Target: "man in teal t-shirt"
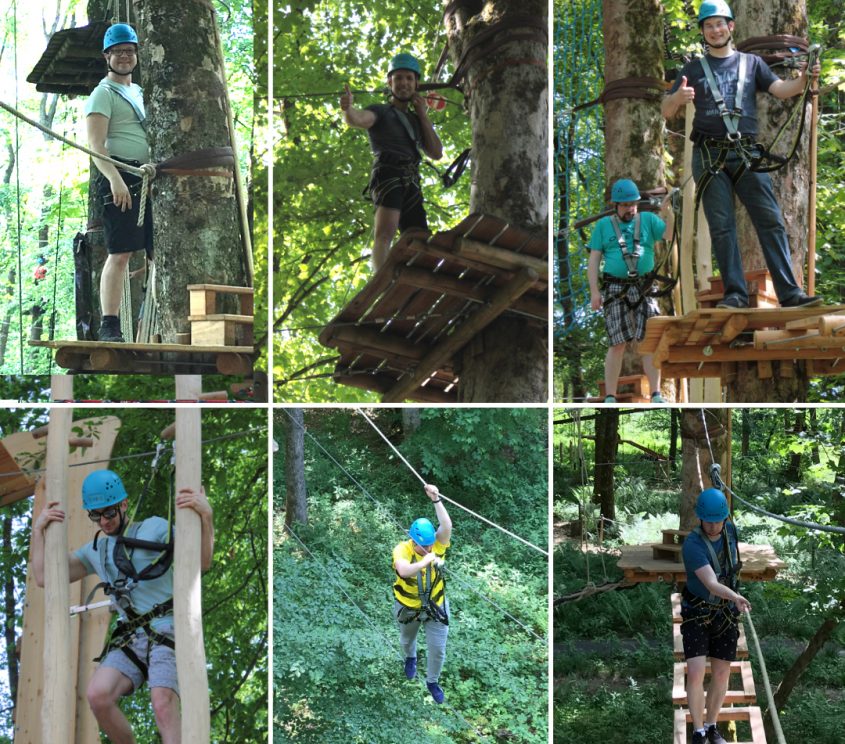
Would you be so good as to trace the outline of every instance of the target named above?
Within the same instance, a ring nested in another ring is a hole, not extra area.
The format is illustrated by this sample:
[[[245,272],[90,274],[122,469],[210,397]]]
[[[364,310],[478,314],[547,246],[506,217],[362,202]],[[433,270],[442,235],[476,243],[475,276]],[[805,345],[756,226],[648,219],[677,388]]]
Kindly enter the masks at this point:
[[[119,698],[132,694],[147,680],[157,726],[164,744],[180,744],[181,720],[174,645],[172,545],[170,524],[162,518],[151,517],[139,523],[128,523],[126,517],[128,506],[127,493],[119,475],[109,470],[100,470],[87,475],[82,488],[83,506],[99,529],[93,540],[68,555],[69,576],[71,583],[91,574],[97,574],[120,619],[112,632],[87,689],[87,699],[102,731],[116,744],[132,744],[136,741],[128,722],[118,705]],[[176,508],[192,508],[201,519],[201,569],[207,571],[211,564],[214,543],[213,512],[203,490],[184,488],[175,497]],[[37,586],[44,587],[45,533],[51,523],[64,521],[65,514],[50,500],[34,521],[32,539],[32,566]],[[45,487],[43,478],[36,487],[41,493]]]
[[[150,154],[146,132],[146,120],[142,89],[132,82],[132,75],[137,65],[138,38],[134,30],[126,24],[114,24],[107,29],[103,43],[103,54],[109,72],[93,91],[85,106],[86,124],[89,147],[94,151],[137,167],[150,161]],[[94,158],[94,162],[100,174],[96,181],[97,196],[103,203],[103,225],[105,245],[109,254],[102,270],[100,285],[102,319],[98,336],[99,340],[109,342],[125,342],[120,328],[119,313],[125,271],[132,253],[142,249],[152,258],[152,207],[147,201],[143,226],[138,226],[141,192],[141,178],[117,167],[109,162]]]
[[[628,179],[620,179],[614,183],[610,194],[615,214],[599,219],[591,237],[588,273],[592,310],[604,309],[605,323],[610,343],[605,362],[606,403],[614,403],[626,342],[643,340],[647,319],[659,313],[656,300],[647,294],[650,286],[643,286],[643,277],[653,271],[655,266],[654,243],[660,240],[671,240],[673,225],[673,214],[669,208],[670,196],[666,197],[661,207],[661,213],[667,213],[666,221],[651,212],[638,213],[638,203],[641,197],[636,184]],[[643,369],[649,380],[653,402],[663,402],[660,392],[660,373],[652,363],[652,356],[642,355]],[[604,260],[603,289],[599,284],[599,270]]]

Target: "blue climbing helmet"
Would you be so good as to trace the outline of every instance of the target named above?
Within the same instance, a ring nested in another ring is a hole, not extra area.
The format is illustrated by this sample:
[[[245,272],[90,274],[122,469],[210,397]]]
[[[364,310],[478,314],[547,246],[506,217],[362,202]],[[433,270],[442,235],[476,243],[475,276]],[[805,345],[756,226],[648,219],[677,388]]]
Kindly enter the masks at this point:
[[[731,9],[725,1],[721,0],[705,0],[701,5],[699,9],[698,20],[699,29],[705,20],[712,17],[723,17],[729,21],[734,21],[734,16]]]
[[[413,55],[406,53],[399,53],[390,60],[388,71],[388,77],[394,72],[398,70],[408,70],[414,72],[419,80],[421,76],[421,68],[419,62]]]
[[[611,202],[616,203],[638,201],[641,197],[637,186],[631,179],[619,179],[613,185],[611,191]]]
[[[714,488],[710,488],[701,492],[698,497],[695,508],[695,512],[700,520],[710,522],[719,522],[727,519],[730,513],[727,500],[722,491]]]
[[[408,534],[414,542],[421,546],[426,547],[434,544],[436,537],[435,529],[431,521],[425,518],[419,518],[413,522],[408,532]]]
[[[101,509],[119,503],[127,498],[127,493],[120,477],[114,472],[107,469],[91,472],[85,479],[82,486],[83,507],[88,511]]]
[[[123,43],[130,43],[138,45],[138,38],[134,29],[127,24],[120,23],[112,25],[106,30],[103,41],[103,53],[113,46]]]

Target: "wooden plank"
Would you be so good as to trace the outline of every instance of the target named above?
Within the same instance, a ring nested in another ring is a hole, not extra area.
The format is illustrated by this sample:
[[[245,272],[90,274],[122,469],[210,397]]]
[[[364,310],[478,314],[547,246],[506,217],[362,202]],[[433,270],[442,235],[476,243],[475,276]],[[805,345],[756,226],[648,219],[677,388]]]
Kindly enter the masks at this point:
[[[717,718],[718,722],[739,721],[748,721],[751,730],[752,741],[739,744],[766,744],[766,740],[761,709],[757,706],[744,706],[742,707],[723,707]],[[675,724],[674,739],[674,744],[687,744],[687,724],[692,723],[692,718],[688,709],[680,708],[675,710],[674,719]]]
[[[723,346],[698,347],[694,346],[677,346],[670,347],[668,361],[675,363],[781,361],[816,359],[834,359],[845,354],[842,349],[774,349],[758,350],[752,347],[740,348],[732,348]],[[711,351],[707,354],[703,353],[705,348]]]
[[[189,312],[191,316],[197,316],[204,317],[208,314],[214,313],[216,305],[216,292],[205,290],[202,291],[189,287]]]
[[[729,686],[723,703],[733,705],[751,704],[756,703],[756,691],[753,679],[753,673],[750,661],[730,661],[730,675],[732,679],[739,675],[740,688],[732,687],[729,679]],[[686,676],[688,669],[688,662],[675,662],[673,669],[673,684],[672,701],[674,705],[687,705],[686,682]],[[707,678],[711,673],[711,664],[708,660],[705,667],[705,690],[707,686]]]
[[[345,326],[340,326],[333,329],[332,338],[329,342],[334,347],[333,341],[339,341],[370,352],[383,353],[416,363],[421,360],[429,349],[428,345],[414,344],[387,332],[382,333],[365,328],[357,328]]]
[[[227,347],[218,345],[210,346],[200,346],[180,344],[163,343],[157,344],[153,343],[145,344],[90,341],[60,340],[62,341],[29,341],[30,346],[44,347],[56,349],[76,349],[87,352],[94,349],[109,348],[131,352],[180,353],[190,354],[211,353],[219,353],[229,351]],[[236,351],[244,353],[252,353],[252,348],[247,351],[239,347]]]
[[[679,623],[682,621],[681,612],[681,598],[682,596],[680,592],[673,592],[670,597],[672,611],[673,623]]]
[[[418,367],[413,373],[397,383],[383,398],[383,402],[400,402],[406,398],[434,371],[438,369],[478,333],[502,313],[515,299],[523,294],[537,279],[538,273],[530,268],[523,268],[510,282],[499,289],[491,302],[487,305],[480,308],[466,321],[421,360]]]
[[[682,546],[678,544],[667,544],[657,543],[652,545],[652,555],[655,561],[669,561],[675,563],[683,564],[682,553]]]
[[[360,375],[337,373],[332,377],[337,383],[385,394],[396,384],[396,378],[385,374],[372,374]],[[410,394],[410,399],[421,402],[442,403],[453,405],[457,402],[457,397],[453,387],[451,393],[440,389],[426,386],[428,387],[419,387]]]
[[[734,315],[728,319],[726,323],[722,326],[721,339],[723,343],[728,343],[736,338],[748,325],[748,317],[741,315]]]
[[[242,326],[231,320],[191,320],[191,343],[200,346],[217,345],[230,348],[237,347],[246,347],[252,345],[252,319],[250,317],[248,327]]]
[[[680,339],[680,333],[677,329],[667,328],[663,333],[652,357],[652,362],[655,367],[660,369],[666,361],[668,357],[669,349]]]
[[[672,545],[681,545],[684,541],[686,537],[690,534],[690,530],[668,529],[664,529],[662,532],[662,540],[663,544]]]
[[[461,237],[456,243],[456,254],[462,257],[466,257],[496,267],[516,271],[528,268],[537,273],[533,281],[539,281],[548,282],[548,261],[494,246],[474,240]]]
[[[202,290],[214,292],[245,295],[254,295],[254,288],[250,287],[243,287],[226,285],[212,284],[195,284],[186,286],[189,292],[196,290]]]
[[[183,741],[208,744],[210,737],[209,693],[202,620],[201,569],[201,518],[191,509],[176,509],[175,521],[173,577],[174,618],[177,672],[180,688],[183,692],[181,699],[182,714],[181,737]],[[201,489],[202,483],[201,408],[180,407],[176,409],[176,445],[175,486],[177,494],[183,488]],[[195,400],[201,392],[201,376],[179,374],[176,378],[176,398]]]
[[[822,314],[785,322],[784,327],[787,330],[804,330],[815,329],[827,334],[831,328],[836,328],[840,325],[845,324],[845,315],[839,314]]]
[[[221,313],[205,315],[188,315],[188,321],[193,323],[200,321],[211,321],[224,322],[238,324],[252,324],[255,318],[251,315],[241,315]]]
[[[839,336],[821,335],[817,330],[795,331],[768,330],[770,331],[754,331],[754,345],[756,349],[767,349],[771,350],[778,349],[790,350],[795,349],[835,349],[841,351],[845,348],[845,336]]]
[[[42,741],[55,742],[66,739],[68,731],[75,729],[73,682],[67,675],[71,665],[70,600],[68,554],[68,531],[66,521],[50,523],[45,531],[44,562],[44,587],[45,591],[43,660],[44,666],[44,692],[42,708]],[[67,442],[71,432],[72,408],[52,408],[49,415],[50,427],[48,435],[46,489],[47,499],[56,503],[58,508],[67,513],[68,507],[67,479],[69,454]],[[51,397],[55,400],[73,400],[73,380],[66,375],[52,375],[51,380]]]
[[[757,364],[757,371],[759,379],[769,379],[773,378],[773,361],[758,361]]]

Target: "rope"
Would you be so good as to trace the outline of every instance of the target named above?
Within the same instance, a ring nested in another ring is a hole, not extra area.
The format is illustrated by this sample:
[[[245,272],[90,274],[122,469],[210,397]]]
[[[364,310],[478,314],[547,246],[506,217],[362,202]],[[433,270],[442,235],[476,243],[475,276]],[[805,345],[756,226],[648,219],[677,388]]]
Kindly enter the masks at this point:
[[[780,723],[777,709],[772,692],[765,662],[755,628],[749,612],[747,612],[742,615],[747,622],[753,641],[755,649],[760,665],[764,685],[769,707],[769,711],[779,744],[786,744],[783,732]]]
[[[361,490],[364,495],[374,503],[401,532],[405,533],[405,528],[390,512],[386,507],[371,494],[305,427],[300,425],[288,410],[284,408],[282,409],[291,421],[298,425],[309,438],[332,462],[336,464],[343,473]],[[449,575],[478,596],[496,608],[527,632],[544,643],[546,639],[540,636],[532,629],[470,584],[466,583],[454,569],[449,569]]]
[[[386,644],[386,648],[393,647],[393,652],[400,662],[404,662],[403,655],[371,619],[356,603],[341,584],[333,579],[332,574],[327,571],[325,567],[316,557],[299,537],[294,532],[289,525],[285,523],[284,528],[321,568],[321,575],[325,577],[338,588],[350,603],[361,615],[367,623]],[[448,703],[444,701],[441,705],[459,718],[465,726],[472,730],[479,736],[486,740],[491,739],[471,723],[461,713]],[[423,687],[425,682],[422,676],[418,674],[418,679]]]
[[[548,552],[525,539],[506,529],[464,506],[441,493],[442,498],[452,504],[462,509],[471,515],[504,533],[514,538],[543,555],[548,557]],[[423,485],[425,486],[426,482],[368,416],[359,408],[355,408],[356,412],[360,414],[372,427]]]

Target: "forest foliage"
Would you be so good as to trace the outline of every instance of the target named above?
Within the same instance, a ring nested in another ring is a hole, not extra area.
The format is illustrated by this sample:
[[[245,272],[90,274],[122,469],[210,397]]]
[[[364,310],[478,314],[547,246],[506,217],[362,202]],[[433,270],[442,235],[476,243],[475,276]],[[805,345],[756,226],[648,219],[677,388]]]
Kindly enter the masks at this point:
[[[267,742],[268,650],[268,582],[267,569],[268,505],[266,413],[255,409],[213,409],[202,413],[202,480],[215,514],[215,554],[212,568],[203,575],[203,621],[211,707],[211,737],[214,742]],[[173,421],[173,411],[165,409],[74,409],[74,420],[115,414],[122,421],[110,464],[124,479],[132,507],[151,474],[152,453],[162,430]],[[0,522],[11,521],[11,540],[0,549],[0,586],[13,581],[14,615],[3,618],[21,634],[26,570],[30,538],[32,501],[30,497],[0,510]],[[123,702],[139,742],[158,740],[147,687]],[[167,517],[169,458],[167,454],[162,474],[154,480],[138,511],[138,518],[156,515]],[[0,412],[0,436],[30,429],[48,421],[43,409],[5,409]],[[0,683],[0,742],[11,742],[11,718],[13,702],[9,697],[8,663],[5,644],[0,649],[0,668],[4,669]]]
[[[369,181],[372,158],[366,132],[346,127],[340,115],[339,96],[347,82],[355,93],[355,107],[385,102],[387,63],[399,51],[411,52],[421,60],[424,82],[430,81],[447,38],[442,24],[443,2],[428,0],[410,5],[400,0],[387,0],[376,5],[353,0],[307,0],[290,4],[290,13],[279,8],[274,18],[275,41],[273,102],[275,119],[274,263],[273,267],[274,327],[274,370],[277,399],[295,402],[330,401],[374,401],[373,393],[334,384],[330,378],[337,353],[318,344],[317,334],[366,283],[371,273],[369,262],[372,240],[373,208],[368,196],[361,195]],[[470,170],[450,189],[444,189],[437,177],[460,152],[471,145],[470,123],[459,90],[442,90],[448,103],[443,111],[429,114],[444,147],[444,158],[432,166],[420,165],[430,230],[441,230],[457,223],[468,213]],[[452,71],[448,60],[439,79],[447,80]]]
[[[442,683],[448,706],[435,706],[421,682],[404,680],[396,628],[391,618],[393,576],[390,553],[414,518],[434,515],[420,483],[360,416],[349,410],[305,410],[306,429],[350,473],[349,477],[305,435],[305,470],[308,492],[308,523],[291,526],[307,550],[283,530],[285,479],[284,447],[276,457],[274,472],[275,513],[274,580],[274,738],[291,741],[388,743],[408,739],[423,742],[513,741],[538,743],[547,741],[547,558],[446,502],[453,524],[452,547],[447,554],[447,592],[451,607],[450,631]],[[423,478],[437,485],[443,494],[545,549],[547,541],[546,412],[538,409],[422,409],[422,424],[414,434],[403,433],[399,410],[368,412]],[[286,413],[276,414],[277,430]],[[479,592],[501,608],[484,601]]]

